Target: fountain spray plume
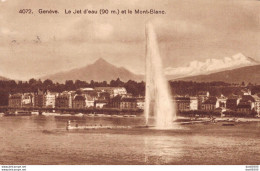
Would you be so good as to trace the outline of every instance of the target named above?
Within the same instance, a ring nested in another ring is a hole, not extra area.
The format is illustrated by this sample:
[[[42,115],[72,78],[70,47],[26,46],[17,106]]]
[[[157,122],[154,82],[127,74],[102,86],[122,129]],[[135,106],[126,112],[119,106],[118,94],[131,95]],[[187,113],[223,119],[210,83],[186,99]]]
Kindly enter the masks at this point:
[[[149,123],[149,116],[154,116],[155,120],[156,128],[160,129],[164,129],[171,128],[173,120],[175,120],[176,116],[172,99],[170,94],[169,87],[168,83],[163,72],[162,61],[159,53],[159,49],[157,43],[157,39],[153,27],[151,23],[147,23],[145,28],[146,42],[146,84],[145,105],[145,109],[146,125],[150,124]]]

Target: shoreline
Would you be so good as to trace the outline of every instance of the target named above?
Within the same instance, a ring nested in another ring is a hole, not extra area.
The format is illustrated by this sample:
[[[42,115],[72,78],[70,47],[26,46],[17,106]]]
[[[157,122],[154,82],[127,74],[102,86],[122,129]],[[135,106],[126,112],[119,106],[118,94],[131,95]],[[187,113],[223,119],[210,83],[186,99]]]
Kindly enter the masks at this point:
[[[260,118],[258,117],[254,118],[250,118],[236,117],[211,117],[213,118],[205,117],[200,117],[194,118],[196,117],[191,117],[177,116],[177,120],[186,119],[184,120],[196,121],[213,122],[260,122]]]
[[[139,118],[144,118],[144,115],[138,115],[130,114],[126,115],[118,114],[104,114],[98,113],[100,114],[84,114],[80,113],[76,114],[72,114],[66,113],[67,114],[53,113],[42,113],[41,115],[37,114],[33,114],[30,116],[54,116],[55,118],[68,119],[80,119],[92,117],[95,118]],[[258,117],[253,118],[235,117],[197,117],[181,116],[177,116],[175,122],[191,122],[195,123],[208,122],[260,122],[260,118]],[[4,117],[6,115],[2,114],[2,116],[0,113],[0,117]],[[17,117],[22,117],[18,115]],[[153,117],[149,117],[152,119],[153,119]],[[16,116],[12,116],[10,117],[14,117]]]

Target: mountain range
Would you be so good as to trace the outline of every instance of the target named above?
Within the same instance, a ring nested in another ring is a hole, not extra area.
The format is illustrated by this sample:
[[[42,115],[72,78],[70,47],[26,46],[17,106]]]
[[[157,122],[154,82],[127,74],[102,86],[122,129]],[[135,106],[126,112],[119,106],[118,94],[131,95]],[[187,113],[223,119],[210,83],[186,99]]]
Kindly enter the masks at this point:
[[[195,76],[187,77],[176,79],[177,80],[189,81],[204,82],[221,81],[229,83],[243,83],[241,82],[250,83],[248,82],[253,83],[260,84],[260,65],[255,65],[253,66],[248,66],[234,69],[222,71],[205,75],[199,75]]]
[[[252,58],[244,56],[244,55],[240,53],[231,57],[227,57],[220,59],[208,59],[205,61],[191,61],[188,65],[174,68],[170,67],[166,68],[165,72],[167,79],[172,80],[181,80],[203,82],[218,81],[222,81],[232,83],[241,83],[242,81],[247,82],[256,83],[260,84],[260,63]],[[87,65],[84,67],[74,69],[67,71],[44,76],[44,77],[39,78],[43,80],[50,79],[55,82],[63,83],[67,80],[77,80],[88,81],[88,82],[92,80],[97,81],[106,81],[110,82],[111,80],[119,78],[123,81],[133,80],[138,81],[144,80],[144,75],[139,75],[132,72],[123,67],[117,67],[112,64],[101,58],[91,64]],[[8,80],[8,78],[0,77],[0,80]]]
[[[165,69],[165,73],[169,79],[174,79],[186,77],[191,76],[209,74],[221,71],[229,70],[243,67],[247,66],[251,66],[259,64],[259,62],[250,57],[245,56],[241,53],[237,53],[239,54],[236,54],[231,57],[225,57],[221,59],[208,59],[205,61],[199,61],[195,60],[190,62],[188,65],[174,68],[170,67],[169,67]]]
[[[46,80],[44,79],[50,79],[55,82],[64,82],[67,80],[73,80],[92,81],[90,80],[99,81],[106,81],[110,82],[112,79],[116,80],[114,79],[121,78],[119,79],[123,81],[134,80],[139,81],[143,80],[143,76],[139,75],[137,75],[131,72],[123,67],[117,67],[113,65],[101,58],[89,65],[84,66],[86,67],[79,68],[64,72],[60,72],[55,74],[45,76],[40,79]]]
[[[172,80],[178,80],[203,81],[207,82],[212,81],[239,82],[246,81],[244,82],[260,83],[260,73],[256,70],[260,68],[259,62],[253,59],[254,58],[247,57],[240,53],[236,54],[231,57],[226,57],[222,59],[208,59],[204,62],[198,61],[192,61],[186,66],[174,68],[166,68],[165,72],[167,79]],[[134,80],[139,81],[144,80],[144,75],[138,75],[131,72],[123,67],[117,67],[101,58],[94,63],[81,68],[71,70],[66,72],[62,72],[55,74],[43,77],[40,79],[50,79],[56,82],[64,82],[67,80],[80,80],[89,81],[93,80],[98,81],[110,81],[119,78],[123,81]]]

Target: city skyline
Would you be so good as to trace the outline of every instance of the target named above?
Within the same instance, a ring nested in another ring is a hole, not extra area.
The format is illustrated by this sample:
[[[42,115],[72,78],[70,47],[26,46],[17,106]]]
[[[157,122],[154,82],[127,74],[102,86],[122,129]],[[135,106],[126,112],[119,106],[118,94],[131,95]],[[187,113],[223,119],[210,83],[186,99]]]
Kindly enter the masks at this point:
[[[162,3],[155,1],[151,3],[137,0],[133,2],[121,1],[91,1],[84,3],[80,0],[73,2],[61,3],[61,1],[55,1],[37,2],[29,1],[26,8],[30,8],[34,11],[35,15],[26,15],[18,13],[19,9],[24,8],[24,1],[11,1],[7,0],[0,2],[1,13],[0,18],[1,27],[0,34],[1,39],[0,43],[1,55],[0,75],[9,78],[27,80],[34,77],[37,78],[42,76],[85,66],[92,63],[98,58],[102,58],[117,66],[122,66],[135,73],[142,73],[144,69],[145,45],[144,28],[146,21],[151,21],[155,28],[159,42],[160,52],[163,59],[164,67],[177,67],[184,66],[191,61],[198,61],[203,62],[209,59],[221,59],[240,53],[260,61],[259,41],[260,37],[259,28],[260,25],[257,10],[259,7],[259,2],[255,1],[209,1],[202,0],[194,2],[190,1],[166,1]],[[63,14],[65,9],[100,9],[98,8],[118,9],[151,9],[166,10],[166,15],[109,15],[105,16],[95,15],[69,15]],[[58,9],[61,14],[57,15],[38,14],[37,9]]]

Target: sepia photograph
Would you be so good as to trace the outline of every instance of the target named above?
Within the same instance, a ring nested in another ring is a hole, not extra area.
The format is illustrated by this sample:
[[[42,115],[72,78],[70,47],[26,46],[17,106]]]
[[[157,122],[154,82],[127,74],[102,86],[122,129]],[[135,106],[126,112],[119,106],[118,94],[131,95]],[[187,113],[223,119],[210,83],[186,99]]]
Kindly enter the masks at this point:
[[[26,166],[31,165],[177,165],[183,166],[192,165],[245,165],[241,170],[250,171],[258,171],[260,162],[260,0],[83,0],[0,0],[0,163],[2,171],[26,171]]]

